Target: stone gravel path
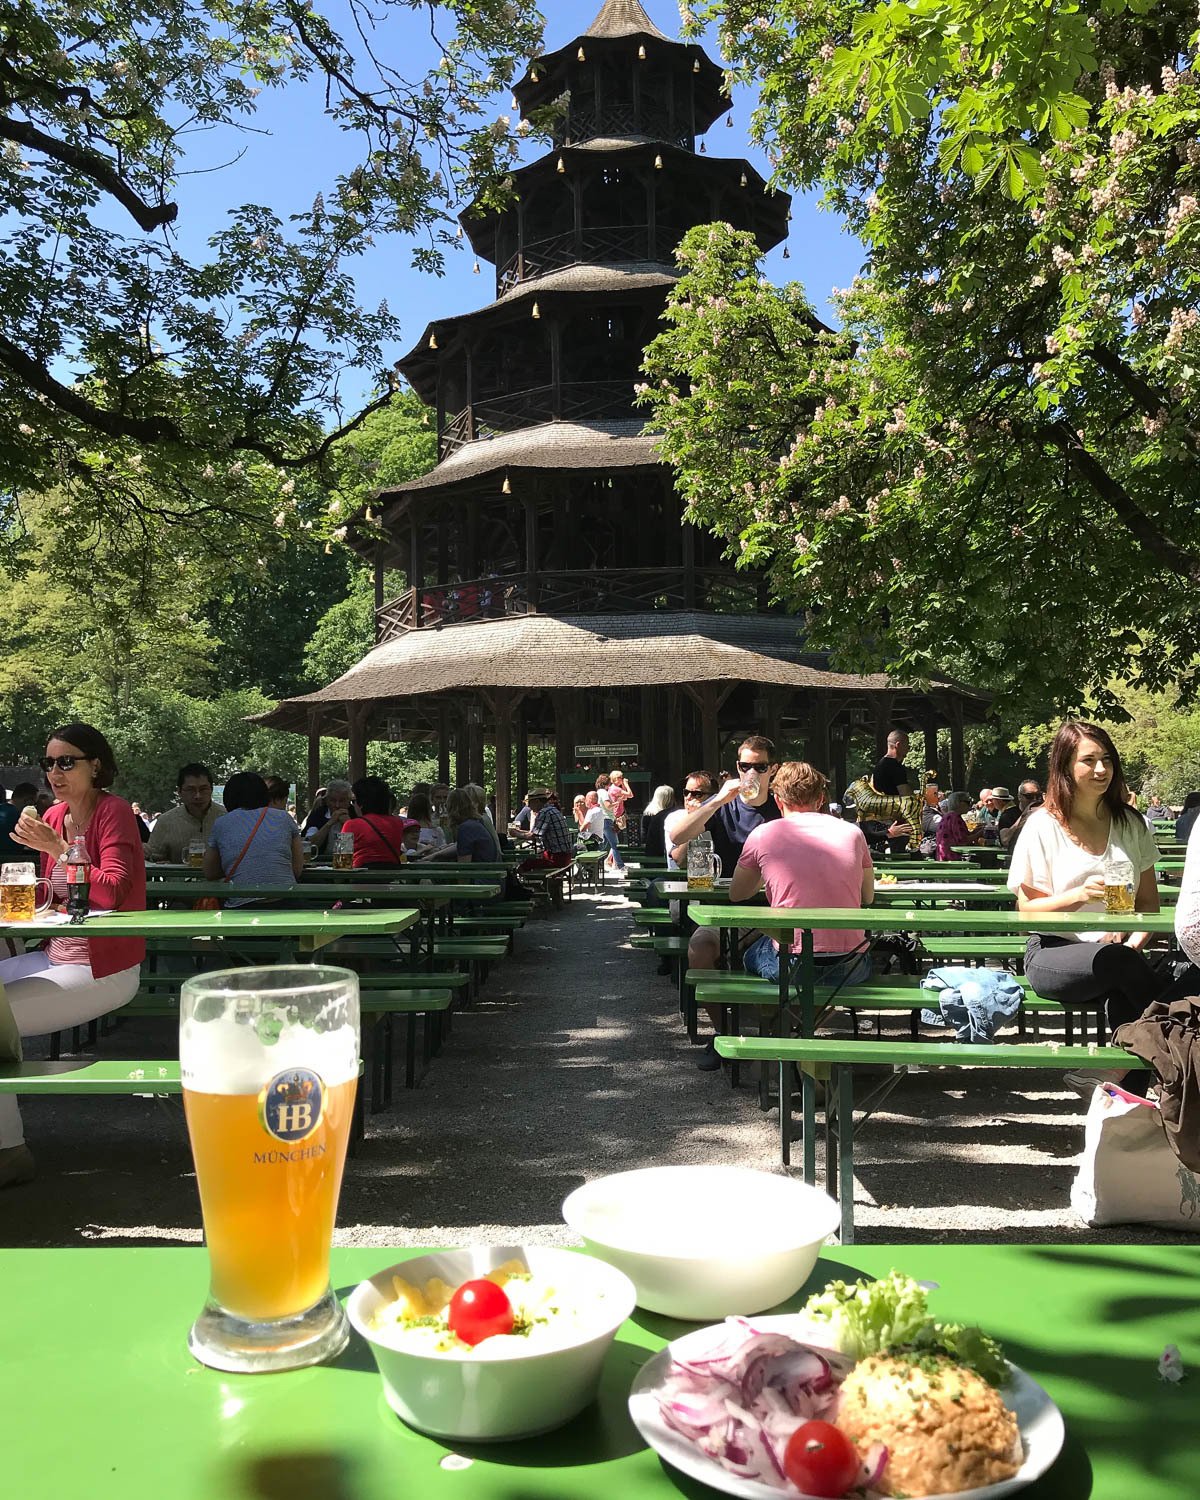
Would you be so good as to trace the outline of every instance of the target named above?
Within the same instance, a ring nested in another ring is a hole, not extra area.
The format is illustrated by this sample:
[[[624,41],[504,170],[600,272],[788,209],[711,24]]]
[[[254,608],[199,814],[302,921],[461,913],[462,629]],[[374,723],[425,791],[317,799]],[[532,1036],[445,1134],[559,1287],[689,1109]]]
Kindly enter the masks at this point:
[[[778,1171],[775,1114],[761,1114],[751,1082],[733,1092],[724,1073],[700,1074],[676,1012],[673,981],[655,975],[654,957],[628,948],[629,904],[620,893],[578,898],[561,913],[537,914],[516,937],[516,953],[494,969],[478,1008],[456,1016],[452,1036],[416,1091],[397,1089],[393,1108],[370,1118],[365,1146],[349,1163],[339,1212],[339,1243],[399,1245],[483,1241],[565,1244],[573,1241],[560,1216],[561,1200],[579,1183],[607,1172],[656,1163],[727,1162]],[[1052,1074],[1021,1075],[1017,1090],[1006,1075],[977,1072],[909,1076],[860,1137],[856,1221],[863,1242],[1126,1242],[1175,1238],[1153,1230],[1087,1231],[1073,1219],[1067,1199],[1075,1155],[1082,1143],[1082,1103]],[[25,1127],[41,1173],[30,1187],[0,1192],[0,1245],[187,1242],[200,1240],[198,1207],[179,1102],[117,1099],[25,1101]],[[167,1022],[127,1022],[103,1044],[108,1056],[159,1056],[173,1043]]]

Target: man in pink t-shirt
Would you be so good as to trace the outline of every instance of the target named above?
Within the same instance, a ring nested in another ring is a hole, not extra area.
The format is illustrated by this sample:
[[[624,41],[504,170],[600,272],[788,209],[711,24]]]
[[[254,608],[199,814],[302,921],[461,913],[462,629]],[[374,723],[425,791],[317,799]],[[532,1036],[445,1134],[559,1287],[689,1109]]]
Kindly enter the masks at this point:
[[[822,812],[828,789],[827,778],[806,762],[788,762],[781,766],[772,781],[772,791],[783,817],[757,827],[749,836],[732,878],[730,901],[747,901],[764,886],[772,907],[819,907],[858,908],[871,903],[874,895],[874,869],[868,847],[860,828]],[[825,986],[868,978],[872,969],[865,951],[865,931],[857,929],[819,929],[814,932],[814,951],[818,967],[818,983]],[[745,953],[746,971],[777,982],[779,975],[779,943],[763,935]]]

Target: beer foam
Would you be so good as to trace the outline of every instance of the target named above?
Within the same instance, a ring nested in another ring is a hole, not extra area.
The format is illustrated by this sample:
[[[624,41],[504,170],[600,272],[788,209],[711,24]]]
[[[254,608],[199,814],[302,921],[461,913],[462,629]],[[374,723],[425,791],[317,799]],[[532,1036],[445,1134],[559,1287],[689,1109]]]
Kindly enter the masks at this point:
[[[198,1092],[221,1095],[255,1094],[276,1074],[291,1068],[308,1068],[319,1074],[327,1088],[358,1078],[359,1052],[355,1027],[348,1025],[323,1033],[298,1023],[284,1024],[276,1042],[265,1046],[259,1039],[253,1024],[241,1024],[228,1015],[209,1021],[184,1020],[180,1029],[181,1078],[185,1087]]]

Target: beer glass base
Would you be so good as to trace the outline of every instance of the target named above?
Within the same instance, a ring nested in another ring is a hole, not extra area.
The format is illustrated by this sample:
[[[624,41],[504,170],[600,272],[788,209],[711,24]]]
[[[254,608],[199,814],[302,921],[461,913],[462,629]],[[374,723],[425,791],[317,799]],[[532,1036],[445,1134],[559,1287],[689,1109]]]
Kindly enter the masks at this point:
[[[324,1362],[342,1351],[349,1339],[349,1322],[331,1287],[315,1305],[295,1317],[254,1321],[239,1318],[210,1299],[189,1333],[188,1348],[197,1361],[212,1368],[232,1373],[269,1373],[296,1369]]]

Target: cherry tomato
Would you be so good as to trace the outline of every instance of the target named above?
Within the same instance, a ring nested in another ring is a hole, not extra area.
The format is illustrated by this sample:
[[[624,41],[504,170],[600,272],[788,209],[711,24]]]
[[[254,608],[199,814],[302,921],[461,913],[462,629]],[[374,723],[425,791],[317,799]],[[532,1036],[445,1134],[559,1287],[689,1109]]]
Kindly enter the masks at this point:
[[[448,1327],[464,1343],[474,1346],[490,1336],[511,1333],[515,1320],[511,1304],[504,1290],[493,1282],[485,1278],[465,1282],[454,1294],[449,1304]]]
[[[859,1454],[850,1439],[835,1425],[821,1420],[811,1420],[802,1424],[791,1436],[784,1454],[784,1468],[787,1478],[802,1491],[809,1495],[838,1500],[857,1482],[861,1467]]]

